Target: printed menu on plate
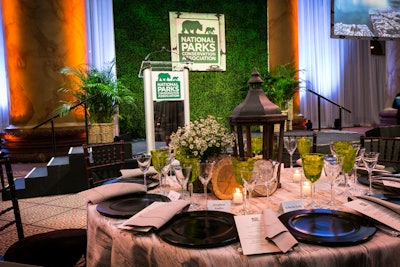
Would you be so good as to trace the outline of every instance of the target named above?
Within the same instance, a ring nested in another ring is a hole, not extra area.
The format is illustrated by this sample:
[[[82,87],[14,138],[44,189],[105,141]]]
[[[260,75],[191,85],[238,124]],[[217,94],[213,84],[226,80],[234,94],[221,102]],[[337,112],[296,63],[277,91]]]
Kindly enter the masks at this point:
[[[262,218],[262,214],[253,214],[249,215],[243,215],[234,217],[242,249],[244,255],[260,254],[267,253],[281,252],[281,250],[274,244],[265,239],[264,227]]]

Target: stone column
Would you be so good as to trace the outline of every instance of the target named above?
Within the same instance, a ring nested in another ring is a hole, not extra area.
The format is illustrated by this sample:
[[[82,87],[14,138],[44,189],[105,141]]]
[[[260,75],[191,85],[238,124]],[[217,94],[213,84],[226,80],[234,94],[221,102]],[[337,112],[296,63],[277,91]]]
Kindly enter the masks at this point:
[[[6,141],[6,151],[16,157],[21,156],[22,151],[17,151],[16,147],[23,147],[35,156],[43,158],[45,154],[51,153],[51,124],[48,123],[35,130],[31,129],[36,125],[55,115],[54,111],[61,102],[57,90],[61,86],[63,81],[59,71],[66,66],[75,66],[87,63],[85,0],[42,0],[38,1],[26,0],[2,0],[3,23],[5,36],[6,64],[9,84],[10,100],[10,125],[2,136]],[[54,122],[61,138],[68,138],[68,134],[77,127],[80,131],[79,138],[82,145],[82,133],[83,119],[82,115],[73,113],[69,116],[57,119]],[[77,138],[75,132],[71,138]],[[37,144],[41,138],[41,147]],[[64,144],[67,149],[70,144]],[[38,147],[32,147],[35,143]]]
[[[278,64],[284,64],[293,62],[297,70],[299,65],[298,36],[298,5],[297,1],[289,0],[268,0],[268,13],[267,17],[268,23],[268,39],[269,67],[271,68]],[[304,119],[300,112],[300,102],[299,93],[296,93],[293,100],[293,128],[297,128],[304,129]]]

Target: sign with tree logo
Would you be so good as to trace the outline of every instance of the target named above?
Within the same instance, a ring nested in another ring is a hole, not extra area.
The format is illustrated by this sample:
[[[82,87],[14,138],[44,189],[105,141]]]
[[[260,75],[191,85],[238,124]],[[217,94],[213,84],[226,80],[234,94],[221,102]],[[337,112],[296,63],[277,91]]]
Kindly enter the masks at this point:
[[[179,71],[152,71],[152,81],[153,101],[167,101],[184,100],[184,92],[183,73]]]
[[[170,19],[171,49],[172,53],[171,54],[172,61],[176,61],[183,62],[192,61],[193,63],[191,70],[194,71],[226,71],[225,30],[225,26],[224,15],[220,14],[205,14],[197,13],[175,12],[169,12]]]

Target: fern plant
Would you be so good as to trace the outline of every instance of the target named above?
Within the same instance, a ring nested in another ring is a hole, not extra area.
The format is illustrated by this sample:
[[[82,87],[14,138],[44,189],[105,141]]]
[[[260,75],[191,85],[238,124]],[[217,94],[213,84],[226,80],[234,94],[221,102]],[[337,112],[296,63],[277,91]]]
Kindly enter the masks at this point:
[[[116,78],[113,72],[114,63],[112,62],[100,70],[90,66],[84,65],[76,67],[65,67],[60,72],[65,78],[65,82],[58,92],[64,94],[64,99],[56,111],[61,117],[70,112],[71,108],[78,103],[87,100],[86,104],[90,122],[93,123],[109,123],[113,121],[114,117],[118,110],[118,106],[124,104],[135,105],[135,95]]]

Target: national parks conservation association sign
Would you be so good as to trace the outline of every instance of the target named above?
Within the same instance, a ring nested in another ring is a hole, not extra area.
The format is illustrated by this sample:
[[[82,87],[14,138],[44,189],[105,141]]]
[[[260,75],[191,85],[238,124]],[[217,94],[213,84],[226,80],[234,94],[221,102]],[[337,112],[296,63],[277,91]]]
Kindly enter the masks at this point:
[[[209,14],[177,12],[169,12],[170,20],[171,48],[171,55],[172,61],[177,61],[181,62],[192,61],[193,63],[191,70],[194,71],[226,71],[225,36],[225,28],[224,15],[220,14]]]
[[[153,97],[153,101],[165,101],[170,100],[168,101],[183,100],[184,98],[184,81],[183,72],[177,71],[152,71],[152,79]]]

